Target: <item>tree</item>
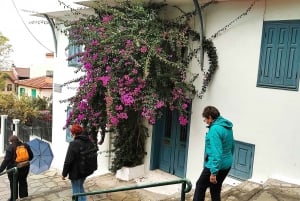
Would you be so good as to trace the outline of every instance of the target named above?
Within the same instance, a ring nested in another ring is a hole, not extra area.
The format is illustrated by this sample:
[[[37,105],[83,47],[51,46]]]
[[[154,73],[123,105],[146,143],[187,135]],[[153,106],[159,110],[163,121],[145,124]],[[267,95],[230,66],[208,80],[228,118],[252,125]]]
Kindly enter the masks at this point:
[[[0,67],[4,67],[9,65],[10,62],[8,60],[10,54],[13,50],[12,51],[12,46],[8,43],[9,41],[10,40],[6,37],[0,32]]]
[[[34,106],[33,102],[31,98],[25,96],[18,99],[18,97],[12,94],[0,94],[0,114],[7,114],[9,117],[13,118],[20,119],[21,122],[24,123],[29,119],[34,118],[32,117],[37,117],[38,113],[37,111],[38,111]]]

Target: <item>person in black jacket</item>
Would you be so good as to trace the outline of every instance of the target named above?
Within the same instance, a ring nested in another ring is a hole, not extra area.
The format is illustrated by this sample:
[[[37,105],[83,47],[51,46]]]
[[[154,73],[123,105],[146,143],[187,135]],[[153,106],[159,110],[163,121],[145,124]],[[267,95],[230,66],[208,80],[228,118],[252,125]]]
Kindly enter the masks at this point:
[[[5,169],[8,170],[12,168],[17,166],[17,163],[15,162],[16,158],[16,147],[21,145],[25,146],[28,152],[29,157],[29,161],[31,160],[33,159],[33,153],[29,145],[20,141],[18,137],[16,135],[12,135],[9,139],[10,145],[7,147],[4,159],[1,164],[0,169],[0,173],[4,171]],[[29,173],[30,165],[30,163],[28,162],[26,165],[18,168],[17,181],[16,195],[16,199],[17,199],[19,194],[20,199],[21,198],[28,197],[28,190],[27,177]],[[7,201],[12,201],[13,195],[13,172],[9,172],[11,173],[8,173],[8,177],[10,184],[11,197]]]
[[[83,185],[86,178],[86,175],[82,175],[79,170],[80,164],[79,166],[80,160],[80,146],[83,140],[85,142],[90,141],[89,137],[83,133],[83,129],[80,125],[76,124],[73,124],[70,130],[72,135],[74,139],[73,141],[69,143],[69,146],[66,155],[63,168],[62,174],[62,178],[64,181],[68,174],[71,181],[72,189],[72,194],[79,193],[84,193],[84,187]],[[79,201],[86,201],[86,196],[79,196]]]

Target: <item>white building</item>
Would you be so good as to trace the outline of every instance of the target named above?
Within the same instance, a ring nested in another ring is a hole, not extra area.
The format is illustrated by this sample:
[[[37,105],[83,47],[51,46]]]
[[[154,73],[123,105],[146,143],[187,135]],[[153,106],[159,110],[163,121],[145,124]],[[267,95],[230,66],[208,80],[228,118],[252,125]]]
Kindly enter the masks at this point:
[[[219,59],[219,67],[209,87],[202,100],[196,98],[193,102],[190,127],[186,137],[183,141],[181,152],[176,151],[176,147],[169,147],[171,152],[167,153],[162,145],[159,149],[159,145],[164,139],[158,137],[157,131],[162,129],[150,128],[151,135],[147,143],[147,155],[145,161],[145,170],[158,169],[190,179],[194,185],[198,178],[203,166],[204,137],[207,130],[201,115],[204,107],[208,105],[213,105],[220,109],[221,115],[233,121],[235,138],[237,142],[235,160],[231,175],[241,179],[248,179],[258,182],[263,182],[270,177],[300,184],[300,159],[299,155],[300,139],[300,127],[298,121],[298,112],[300,112],[299,74],[300,68],[300,1],[296,0],[283,1],[279,0],[256,0],[252,8],[253,1],[243,0],[221,0],[203,9],[204,35],[208,38],[233,21],[231,25],[217,37],[213,39]],[[62,169],[64,159],[68,143],[66,139],[66,130],[63,129],[67,115],[67,103],[59,102],[75,94],[77,86],[60,87],[61,84],[74,78],[74,67],[69,67],[65,50],[68,43],[68,38],[57,31],[57,54],[54,67],[53,126],[52,146],[54,155],[53,167]],[[186,11],[196,10],[193,1],[167,0],[167,3],[174,3]],[[108,172],[110,158],[105,154],[101,154],[99,158],[99,173]],[[60,12],[47,13],[50,18],[56,20],[65,14]],[[109,137],[99,148],[104,151],[109,149]],[[172,159],[163,164],[161,158],[162,152]],[[199,65],[196,61],[191,68],[196,72],[201,73]],[[199,31],[199,15],[195,19],[195,29]],[[248,13],[236,21],[233,20],[245,12]],[[200,90],[202,82],[200,78],[198,82]],[[170,136],[169,141],[177,141]],[[204,65],[207,66],[207,58]],[[200,5],[204,2],[199,0]],[[179,163],[175,164],[176,158]],[[250,8],[249,12],[245,11]]]

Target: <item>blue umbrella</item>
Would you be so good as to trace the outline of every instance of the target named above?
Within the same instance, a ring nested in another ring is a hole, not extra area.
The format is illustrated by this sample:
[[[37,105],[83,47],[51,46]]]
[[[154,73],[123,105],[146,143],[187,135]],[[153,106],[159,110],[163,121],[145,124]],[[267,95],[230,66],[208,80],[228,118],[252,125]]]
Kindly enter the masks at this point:
[[[34,156],[32,160],[30,162],[30,171],[35,174],[39,174],[49,169],[51,165],[53,158],[53,154],[51,149],[50,144],[37,138],[35,138],[27,143],[30,147],[32,151]]]

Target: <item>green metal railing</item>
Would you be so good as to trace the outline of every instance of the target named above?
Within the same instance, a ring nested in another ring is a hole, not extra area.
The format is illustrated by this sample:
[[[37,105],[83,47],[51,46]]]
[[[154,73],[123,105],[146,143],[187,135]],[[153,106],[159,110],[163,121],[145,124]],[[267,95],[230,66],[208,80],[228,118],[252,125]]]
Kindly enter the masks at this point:
[[[18,171],[17,167],[14,167],[12,168],[1,173],[0,172],[0,176],[5,174],[8,173],[13,172],[13,194],[12,201],[16,201],[16,197],[17,197],[16,193],[17,189],[17,177]]]
[[[78,201],[79,196],[92,195],[108,193],[124,191],[147,188],[161,186],[177,184],[182,183],[181,192],[181,201],[185,201],[185,194],[189,192],[192,188],[192,186],[191,182],[187,179],[179,179],[177,180],[167,181],[154,183],[144,184],[139,185],[127,186],[116,188],[109,189],[97,191],[81,193],[77,193],[72,195],[72,201]]]

